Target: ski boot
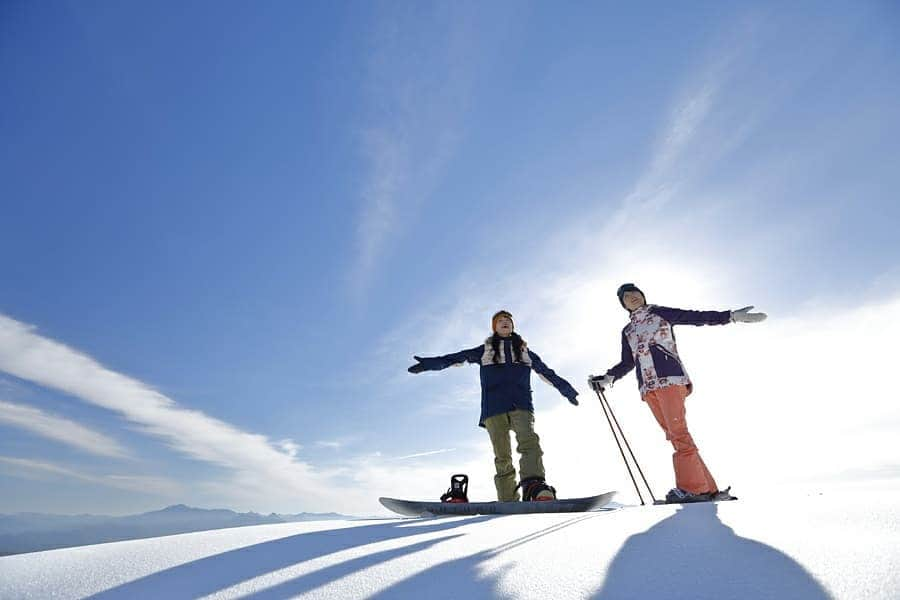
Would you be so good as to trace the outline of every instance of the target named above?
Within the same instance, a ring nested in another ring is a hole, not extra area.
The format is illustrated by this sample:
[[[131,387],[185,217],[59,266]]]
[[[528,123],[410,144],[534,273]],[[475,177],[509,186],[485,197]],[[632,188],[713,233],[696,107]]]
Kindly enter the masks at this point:
[[[533,477],[522,480],[517,487],[522,487],[522,501],[552,501],[556,500],[556,492],[555,488],[546,484],[544,478],[538,477]]]
[[[731,486],[728,486],[725,490],[721,490],[714,493],[712,497],[712,501],[722,501],[737,500],[738,498],[730,493]]]
[[[665,503],[669,504],[678,503],[687,503],[708,502],[713,500],[713,493],[703,493],[695,494],[677,487],[670,490],[666,495]]]
[[[464,474],[456,474],[451,476],[451,485],[447,492],[440,497],[441,502],[456,503],[465,503],[469,502],[467,497],[468,477]]]

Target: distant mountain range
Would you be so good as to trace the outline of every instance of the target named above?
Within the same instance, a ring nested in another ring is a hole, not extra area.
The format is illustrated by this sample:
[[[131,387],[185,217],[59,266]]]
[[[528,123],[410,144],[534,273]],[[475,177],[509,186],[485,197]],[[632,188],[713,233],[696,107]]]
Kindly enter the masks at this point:
[[[322,520],[351,519],[355,517],[333,513],[302,513],[290,515],[275,514],[263,515],[254,512],[240,513],[224,509],[201,509],[179,504],[156,511],[141,514],[117,517],[92,515],[58,515],[34,513],[0,514],[0,556],[60,548],[200,531],[253,525]]]

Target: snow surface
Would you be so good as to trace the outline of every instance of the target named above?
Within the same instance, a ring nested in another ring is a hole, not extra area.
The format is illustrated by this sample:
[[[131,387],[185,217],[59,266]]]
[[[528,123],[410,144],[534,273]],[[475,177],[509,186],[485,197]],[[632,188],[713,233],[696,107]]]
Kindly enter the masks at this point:
[[[430,598],[651,599],[899,599],[900,590],[900,491],[870,495],[814,495],[775,499],[742,498],[739,502],[677,506],[628,507],[587,513],[290,523],[201,532],[33,553],[0,558],[0,598],[251,598],[255,600],[283,598]]]

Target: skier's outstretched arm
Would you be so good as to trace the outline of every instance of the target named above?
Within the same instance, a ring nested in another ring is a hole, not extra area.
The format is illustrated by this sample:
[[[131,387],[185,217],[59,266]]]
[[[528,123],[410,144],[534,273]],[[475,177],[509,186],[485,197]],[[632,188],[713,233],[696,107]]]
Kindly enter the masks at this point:
[[[686,310],[675,308],[660,306],[654,306],[649,310],[674,325],[680,324],[700,326],[705,325],[723,325],[732,322],[732,311],[708,311]]]
[[[761,312],[751,313],[753,306],[749,306],[731,311],[702,311],[688,310],[659,306],[652,306],[651,311],[672,324],[707,325],[720,325],[735,322],[759,322],[766,319],[767,315]]]
[[[458,352],[436,357],[425,357],[413,356],[417,363],[408,368],[409,373],[419,373],[425,371],[432,371],[441,370],[449,367],[466,363],[479,363],[483,352],[483,344],[476,347]]]
[[[554,387],[574,405],[578,405],[577,397],[578,393],[571,384],[557,374],[549,367],[545,364],[537,354],[529,349],[528,352],[531,359],[531,365],[533,370],[545,381]]]

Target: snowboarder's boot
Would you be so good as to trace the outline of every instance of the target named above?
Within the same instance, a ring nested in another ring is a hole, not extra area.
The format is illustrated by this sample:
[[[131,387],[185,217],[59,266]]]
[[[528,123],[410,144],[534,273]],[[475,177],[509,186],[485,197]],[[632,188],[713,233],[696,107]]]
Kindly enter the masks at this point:
[[[467,497],[468,477],[464,474],[456,474],[451,476],[451,485],[447,492],[441,496],[441,502],[458,503],[465,503],[469,502]]]
[[[708,502],[713,500],[713,493],[706,493],[694,494],[677,487],[669,491],[666,496],[666,504],[677,503],[687,503]]]
[[[556,500],[556,491],[554,487],[548,485],[542,477],[534,477],[522,480],[519,485],[522,489],[522,501],[551,501]]]

